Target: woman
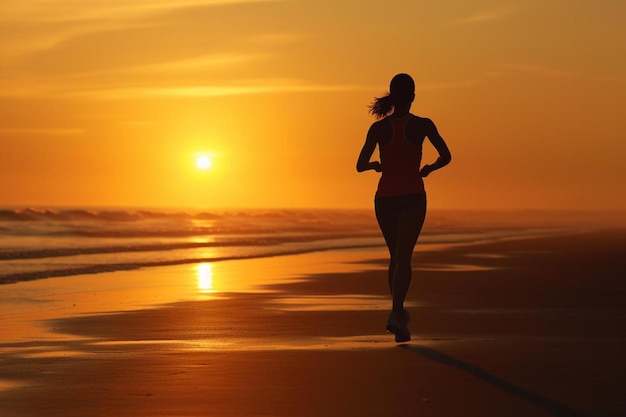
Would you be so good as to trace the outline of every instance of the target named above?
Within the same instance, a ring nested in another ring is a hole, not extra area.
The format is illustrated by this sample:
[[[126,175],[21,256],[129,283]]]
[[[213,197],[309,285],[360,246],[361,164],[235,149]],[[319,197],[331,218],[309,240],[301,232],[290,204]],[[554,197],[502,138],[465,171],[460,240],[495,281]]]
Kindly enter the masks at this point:
[[[382,173],[375,196],[375,208],[376,216],[390,254],[390,261],[388,273],[389,287],[393,300],[393,305],[386,327],[388,332],[395,333],[395,342],[405,342],[410,340],[410,333],[408,329],[409,315],[404,308],[404,302],[411,280],[411,258],[425,218],[426,208],[426,196],[422,178],[443,167],[451,161],[450,151],[431,120],[413,115],[409,111],[415,96],[415,87],[413,79],[408,74],[397,74],[391,81],[389,94],[375,100],[369,111],[379,120],[371,125],[357,163],[357,171],[375,170]],[[421,167],[422,145],[426,137],[438,152],[439,156],[435,163]],[[369,161],[377,145],[380,153],[380,161]]]

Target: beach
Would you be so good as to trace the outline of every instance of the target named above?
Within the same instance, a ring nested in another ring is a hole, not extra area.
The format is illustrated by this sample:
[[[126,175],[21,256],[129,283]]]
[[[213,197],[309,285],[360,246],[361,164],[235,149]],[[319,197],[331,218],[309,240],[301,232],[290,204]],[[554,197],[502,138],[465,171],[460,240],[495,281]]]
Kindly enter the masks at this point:
[[[625,416],[626,352],[626,229],[612,229],[527,234],[523,236],[444,244],[418,245],[413,262],[414,278],[407,300],[412,341],[399,345],[384,331],[390,304],[386,286],[386,251],[382,248],[352,248],[243,260],[151,267],[84,276],[46,279],[2,285],[3,333],[0,337],[0,415],[4,417],[66,416],[536,416]],[[79,287],[73,280],[91,283]]]

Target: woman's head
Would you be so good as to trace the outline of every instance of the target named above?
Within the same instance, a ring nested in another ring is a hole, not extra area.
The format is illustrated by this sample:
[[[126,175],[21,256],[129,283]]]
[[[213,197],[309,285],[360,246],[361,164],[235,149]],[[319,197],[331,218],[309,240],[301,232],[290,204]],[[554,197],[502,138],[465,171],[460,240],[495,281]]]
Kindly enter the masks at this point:
[[[390,95],[397,101],[403,104],[412,102],[414,97],[415,89],[415,85],[413,79],[407,74],[401,73],[393,77],[390,84]]]
[[[379,98],[375,98],[374,102],[370,106],[370,113],[380,119],[388,115],[392,109],[401,106],[410,106],[415,96],[415,85],[413,79],[407,74],[402,73],[395,75],[391,81],[389,93],[384,96]]]

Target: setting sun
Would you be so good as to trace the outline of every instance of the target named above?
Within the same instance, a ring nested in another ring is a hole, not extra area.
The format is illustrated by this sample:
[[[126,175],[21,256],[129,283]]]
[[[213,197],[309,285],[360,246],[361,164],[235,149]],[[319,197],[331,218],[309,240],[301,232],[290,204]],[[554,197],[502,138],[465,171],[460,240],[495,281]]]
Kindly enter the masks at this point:
[[[196,160],[196,165],[198,169],[205,170],[209,169],[212,165],[212,161],[206,156],[199,156]]]

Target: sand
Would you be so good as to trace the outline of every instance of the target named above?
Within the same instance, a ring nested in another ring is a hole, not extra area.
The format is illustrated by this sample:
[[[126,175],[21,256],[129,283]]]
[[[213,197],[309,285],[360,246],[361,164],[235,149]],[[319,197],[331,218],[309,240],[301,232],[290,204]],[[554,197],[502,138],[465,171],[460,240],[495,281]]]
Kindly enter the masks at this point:
[[[384,330],[389,307],[382,250],[329,252],[285,257],[216,263],[210,267],[178,266],[24,283],[0,288],[4,325],[0,343],[0,416],[533,416],[626,416],[626,360],[626,230],[607,230],[450,246],[421,246],[414,259],[414,281],[408,297],[413,341],[398,346]]]

